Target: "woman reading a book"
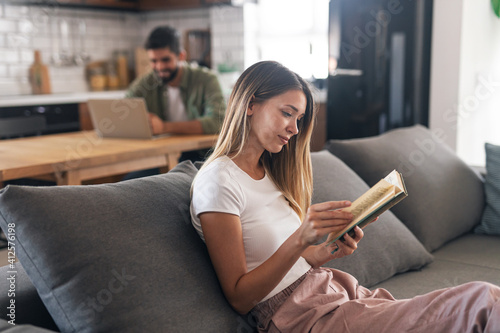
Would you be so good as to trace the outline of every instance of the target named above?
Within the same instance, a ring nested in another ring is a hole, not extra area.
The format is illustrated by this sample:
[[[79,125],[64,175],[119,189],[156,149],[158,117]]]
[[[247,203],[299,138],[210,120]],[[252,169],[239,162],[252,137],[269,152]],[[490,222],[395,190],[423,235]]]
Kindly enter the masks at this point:
[[[353,236],[345,235],[343,240],[315,245],[328,234],[341,230],[352,220],[352,214],[341,210],[351,204],[347,201],[327,202],[310,205],[312,190],[312,173],[309,146],[313,126],[314,102],[309,85],[296,74],[276,62],[264,61],[251,66],[239,78],[231,94],[223,126],[213,153],[206,161],[193,182],[191,214],[194,227],[205,242],[224,294],[233,308],[243,314],[252,311],[262,332],[323,332],[330,331],[367,332],[399,332],[411,330],[417,332],[500,331],[500,288],[486,283],[475,283],[436,292],[408,300],[395,300],[388,291],[381,289],[371,291],[359,285],[356,279],[349,274],[333,269],[319,267],[328,261],[352,254],[363,237],[363,231],[356,226]]]

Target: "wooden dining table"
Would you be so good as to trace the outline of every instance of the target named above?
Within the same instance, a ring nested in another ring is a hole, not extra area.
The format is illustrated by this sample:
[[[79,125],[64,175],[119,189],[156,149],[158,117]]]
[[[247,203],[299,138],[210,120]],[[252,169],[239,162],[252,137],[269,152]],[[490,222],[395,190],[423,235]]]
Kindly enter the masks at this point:
[[[134,171],[159,167],[162,172],[170,170],[178,163],[178,159],[182,152],[210,148],[215,144],[218,135],[175,135],[151,140],[111,138],[100,138],[93,130],[5,140],[0,140],[0,185],[7,180],[26,178],[53,179],[59,185],[80,185],[83,181],[127,173]]]

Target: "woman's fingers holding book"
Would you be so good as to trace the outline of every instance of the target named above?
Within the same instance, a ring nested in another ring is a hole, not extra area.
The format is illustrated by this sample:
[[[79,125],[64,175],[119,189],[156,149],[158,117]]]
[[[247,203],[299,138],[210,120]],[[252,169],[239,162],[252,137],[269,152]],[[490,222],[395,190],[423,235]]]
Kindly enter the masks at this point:
[[[324,236],[333,232],[337,232],[345,228],[352,220],[352,214],[347,212],[326,210],[328,211],[318,211],[314,209],[309,209],[299,231],[303,242],[309,244],[314,244],[323,238]]]
[[[316,229],[333,228],[339,227],[343,228],[352,220],[353,216],[351,213],[340,210],[326,210],[322,211],[317,209],[313,205],[307,212],[304,222],[310,223],[312,228]]]
[[[357,227],[353,228],[354,233],[354,237],[350,236],[352,235],[347,234],[347,237],[351,238],[353,240],[357,243],[358,242],[363,238],[364,234],[363,230],[360,227],[356,226]]]
[[[351,237],[348,232],[343,236],[343,240],[340,240],[340,239],[335,242],[338,246],[339,251],[336,251],[337,257],[338,258],[348,255],[352,254],[357,248],[357,245],[364,235],[362,229],[356,226],[353,230],[354,230],[354,237]]]
[[[322,211],[335,210],[351,206],[351,202],[346,200],[342,200],[344,201],[331,201],[319,203],[314,205],[310,206],[310,209],[312,209],[315,211]]]
[[[338,231],[346,227],[348,223],[352,221],[352,214],[350,213],[339,210],[330,210],[331,205],[326,205],[322,204],[311,205],[307,212],[300,231],[303,241],[309,244],[312,244],[318,241],[325,235],[335,231]]]
[[[332,202],[327,202],[315,204],[309,207],[307,214],[315,217],[315,218],[323,220],[339,219],[342,220],[352,220],[353,216],[351,212],[344,211],[338,208],[344,208],[350,206],[351,203],[348,201],[330,201]]]

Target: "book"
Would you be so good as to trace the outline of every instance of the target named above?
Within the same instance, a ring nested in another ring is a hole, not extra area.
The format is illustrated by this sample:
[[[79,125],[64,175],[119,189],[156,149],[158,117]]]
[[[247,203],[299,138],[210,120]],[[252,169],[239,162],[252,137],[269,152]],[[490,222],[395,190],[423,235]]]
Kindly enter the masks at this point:
[[[382,179],[357,199],[348,207],[341,209],[353,213],[353,220],[345,228],[337,232],[332,233],[328,236],[327,243],[328,245],[343,237],[347,233],[353,237],[355,233],[353,229],[357,226],[363,228],[380,215],[408,196],[402,175],[396,170],[394,170]]]

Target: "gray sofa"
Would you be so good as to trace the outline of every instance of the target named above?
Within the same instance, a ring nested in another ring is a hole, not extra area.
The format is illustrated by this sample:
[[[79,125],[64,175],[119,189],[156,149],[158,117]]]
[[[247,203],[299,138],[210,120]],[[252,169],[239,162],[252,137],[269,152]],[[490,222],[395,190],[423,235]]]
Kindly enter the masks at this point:
[[[189,211],[189,188],[198,166],[184,161],[167,174],[103,185],[52,187],[32,187],[10,186],[0,191],[0,225],[14,247],[20,262],[0,268],[0,332],[43,332],[52,331],[77,332],[255,332],[255,320],[251,315],[240,316],[229,307],[222,294],[204,245],[190,224]],[[328,266],[349,272],[368,288],[385,287],[399,298],[410,297],[433,290],[476,280],[500,284],[500,237],[475,234],[474,229],[480,222],[485,203],[484,179],[440,143],[436,134],[421,126],[392,131],[374,138],[328,142],[323,151],[312,154],[314,178],[313,202],[344,199],[353,200],[396,167],[403,174],[409,196],[365,230],[365,236],[356,252],[351,256],[330,262]]]

